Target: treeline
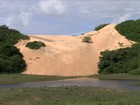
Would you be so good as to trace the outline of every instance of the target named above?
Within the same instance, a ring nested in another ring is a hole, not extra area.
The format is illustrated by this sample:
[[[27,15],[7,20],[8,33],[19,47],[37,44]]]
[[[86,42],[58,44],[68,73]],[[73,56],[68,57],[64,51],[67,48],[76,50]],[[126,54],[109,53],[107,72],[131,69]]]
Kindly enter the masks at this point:
[[[26,63],[23,59],[23,55],[20,53],[19,49],[18,49],[13,45],[16,44],[19,40],[24,39],[29,39],[29,37],[20,33],[20,32],[14,29],[10,29],[5,25],[1,26],[0,27],[0,73],[18,73],[23,72],[26,68]]]
[[[122,35],[123,35],[127,38],[134,41],[137,41],[137,43],[131,46],[133,47],[129,48],[126,48],[120,49],[113,51],[107,51],[101,52],[100,62],[98,64],[99,71],[97,71],[101,74],[105,74],[118,73],[128,73],[138,75],[140,74],[140,20],[135,20],[137,21],[131,20],[120,23],[116,26],[116,30]]]

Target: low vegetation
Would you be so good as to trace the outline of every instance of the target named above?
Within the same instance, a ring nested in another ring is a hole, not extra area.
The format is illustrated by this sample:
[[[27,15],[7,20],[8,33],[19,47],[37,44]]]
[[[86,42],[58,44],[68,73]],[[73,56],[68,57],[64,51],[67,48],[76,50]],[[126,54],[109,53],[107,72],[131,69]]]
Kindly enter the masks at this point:
[[[140,80],[140,75],[133,75],[126,73],[122,73],[118,74],[97,74],[99,75],[95,74],[97,75],[91,75],[87,77],[91,78],[94,78],[106,80]]]
[[[95,27],[94,31],[97,31],[103,28],[109,24],[102,24],[100,25],[96,27]]]
[[[83,42],[88,43],[92,43],[92,38],[88,36],[85,36],[82,41]]]
[[[79,77],[71,76],[66,76],[68,77],[64,76],[54,76],[40,75],[34,75],[20,74],[0,74],[0,84],[15,84],[20,83],[33,82],[46,81],[50,81],[59,80],[66,79],[77,78]]]
[[[140,103],[139,99],[140,95],[140,92],[133,92],[117,90],[108,89],[91,87],[42,87],[40,88],[28,88],[2,89],[0,91],[0,104],[3,105],[139,105]]]
[[[34,42],[29,42],[26,44],[26,48],[27,47],[34,50],[40,49],[41,47],[45,47],[46,46],[45,43],[44,43],[40,41],[32,41]]]
[[[13,45],[15,44],[20,40],[27,40],[30,38],[27,36],[22,34],[18,31],[14,29],[10,29],[5,25],[1,26],[0,27],[0,73],[18,73],[23,72],[26,68],[26,64],[24,60],[23,61],[23,56],[20,52],[19,49],[18,49]]]

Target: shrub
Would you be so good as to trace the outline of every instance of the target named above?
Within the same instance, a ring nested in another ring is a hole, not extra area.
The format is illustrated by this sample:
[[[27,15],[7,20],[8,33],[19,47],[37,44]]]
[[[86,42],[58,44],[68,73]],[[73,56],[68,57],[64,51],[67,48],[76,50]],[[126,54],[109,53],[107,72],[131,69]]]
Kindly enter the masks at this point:
[[[88,36],[87,36],[83,38],[82,42],[91,43],[92,43],[92,38]]]
[[[115,27],[118,32],[122,35],[123,35],[128,39],[135,41],[140,42],[140,19],[138,20],[134,21],[136,20],[128,20],[117,25],[115,26],[117,27]]]
[[[13,45],[16,44],[19,40],[23,39],[24,40],[28,39],[27,40],[30,38],[27,36],[22,34],[18,31],[14,29],[9,29],[6,25],[2,25],[1,27],[0,25],[0,73],[19,73],[23,72],[26,68],[26,63],[23,58],[23,56],[20,52],[19,49],[18,49]]]
[[[19,40],[23,39],[24,40],[29,40],[30,39],[29,36],[24,35],[18,31],[14,29],[9,29],[6,25],[2,25],[1,27],[0,25],[0,41],[1,43],[5,43],[11,45],[12,45],[16,44]]]
[[[46,46],[43,42],[39,41],[32,41],[34,42],[29,42],[26,44],[26,48],[27,47],[34,50],[40,49],[40,47],[45,47]]]
[[[130,71],[129,74],[136,75],[140,75],[140,68],[136,68],[136,69]]]
[[[0,49],[2,49],[0,52],[0,73],[19,73],[23,72],[26,68],[26,63],[23,59],[23,55],[19,52],[19,48],[18,50],[15,46],[9,45],[4,45],[0,47]]]
[[[98,73],[103,74],[119,73],[127,73],[133,70],[138,68],[140,65],[140,53],[139,55],[140,49],[140,44],[136,44],[131,47],[133,48],[128,48],[120,49],[112,51],[108,51],[102,52],[100,58],[100,63],[99,61],[98,66],[99,70]]]
[[[103,28],[109,24],[102,24],[100,25],[96,27],[95,27],[94,31],[97,31]]]

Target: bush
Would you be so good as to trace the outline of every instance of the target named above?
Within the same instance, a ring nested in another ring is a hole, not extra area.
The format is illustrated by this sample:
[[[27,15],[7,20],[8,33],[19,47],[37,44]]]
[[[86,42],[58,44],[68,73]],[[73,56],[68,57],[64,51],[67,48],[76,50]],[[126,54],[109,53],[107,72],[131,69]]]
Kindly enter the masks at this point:
[[[14,29],[9,29],[6,25],[2,25],[1,27],[0,25],[0,41],[1,43],[5,43],[11,45],[12,45],[16,44],[19,40],[23,39],[24,40],[29,40],[30,39],[29,36],[24,35],[22,34],[18,31]]]
[[[109,24],[102,24],[100,25],[96,27],[95,27],[94,31],[97,31],[103,28]]]
[[[16,44],[19,40],[23,39],[24,40],[29,39],[29,37],[20,33],[20,32],[14,29],[9,29],[6,25],[2,25],[1,27],[0,25],[0,73],[19,73],[23,72],[26,68],[26,63],[23,58],[23,56],[20,52],[19,49],[18,49],[13,45]]]
[[[108,51],[102,52],[100,58],[100,63],[99,61],[98,66],[99,70],[98,73],[103,74],[119,73],[127,73],[138,68],[139,66],[140,68],[140,44],[135,44],[131,47],[133,48],[128,48],[120,49],[112,51]]]
[[[135,41],[140,42],[140,19],[135,21],[133,20],[128,20],[117,25],[115,26],[117,27],[115,27],[118,32],[122,35],[124,35],[127,39]]]
[[[84,37],[82,41],[82,42],[91,43],[92,43],[92,38],[87,36],[88,37]]]
[[[26,68],[26,64],[24,60],[23,59],[22,60],[23,56],[19,51],[20,50],[15,47],[16,46],[9,45],[4,45],[0,47],[0,49],[2,49],[0,52],[0,73],[19,73],[23,72]]]
[[[26,44],[26,48],[27,47],[34,50],[40,49],[40,47],[45,47],[46,46],[43,42],[39,41],[32,41],[34,42],[29,42]]]
[[[130,71],[129,74],[136,75],[140,75],[140,68],[136,68],[136,69]]]

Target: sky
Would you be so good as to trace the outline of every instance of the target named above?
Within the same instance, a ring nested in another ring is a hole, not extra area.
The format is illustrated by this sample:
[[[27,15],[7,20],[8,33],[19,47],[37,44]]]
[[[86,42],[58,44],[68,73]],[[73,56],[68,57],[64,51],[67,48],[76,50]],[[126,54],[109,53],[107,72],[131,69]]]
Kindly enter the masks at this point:
[[[108,23],[113,23],[117,24],[125,20],[138,19],[140,18],[140,0],[0,0],[0,25],[4,25],[5,24],[11,28],[14,28],[20,31],[25,34],[41,34],[68,35],[77,35],[86,32],[91,31],[97,26],[101,24]]]

